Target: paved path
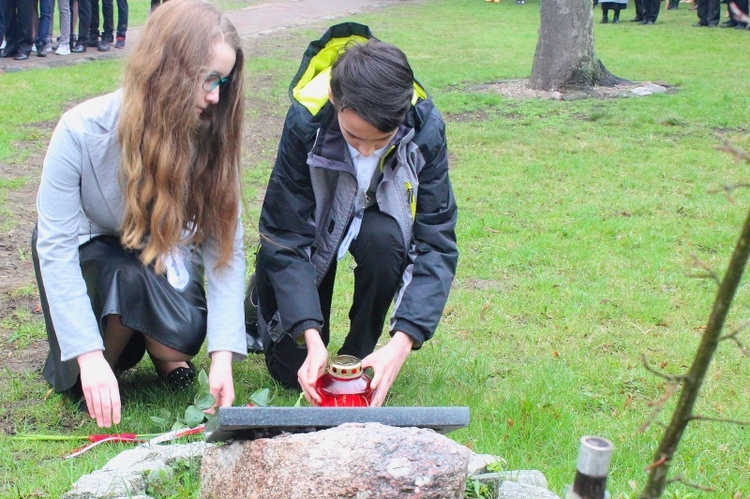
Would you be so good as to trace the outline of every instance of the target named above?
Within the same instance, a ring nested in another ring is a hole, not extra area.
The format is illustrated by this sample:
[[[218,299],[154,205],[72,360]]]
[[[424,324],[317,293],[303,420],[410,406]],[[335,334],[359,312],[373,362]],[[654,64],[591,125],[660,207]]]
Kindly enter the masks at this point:
[[[339,18],[354,14],[383,8],[396,3],[406,4],[405,0],[277,0],[227,13],[242,37],[269,33],[279,29],[302,25],[320,20]],[[108,52],[100,53],[94,48],[89,48],[85,54],[73,54],[66,56],[60,56],[50,53],[44,58],[38,57],[33,53],[27,61],[15,61],[11,58],[0,59],[0,73],[76,64],[93,60],[117,58],[127,54],[134,45],[141,31],[140,27],[128,29],[127,42],[124,50],[112,49]]]

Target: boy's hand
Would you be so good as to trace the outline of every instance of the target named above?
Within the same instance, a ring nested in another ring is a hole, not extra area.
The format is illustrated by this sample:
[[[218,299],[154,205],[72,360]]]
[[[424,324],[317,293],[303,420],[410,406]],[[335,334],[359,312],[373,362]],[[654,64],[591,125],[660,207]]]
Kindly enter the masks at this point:
[[[314,329],[308,329],[303,333],[307,347],[307,356],[302,366],[298,371],[298,381],[306,399],[311,404],[317,406],[322,402],[322,399],[315,389],[316,382],[320,376],[324,373],[328,359],[328,353],[325,345],[322,340],[318,331]]]
[[[363,359],[362,364],[363,369],[369,367],[373,368],[374,374],[371,384],[374,394],[370,405],[376,407],[382,406],[387,394],[402,366],[412,349],[413,341],[409,336],[402,332],[397,331],[386,345]]]

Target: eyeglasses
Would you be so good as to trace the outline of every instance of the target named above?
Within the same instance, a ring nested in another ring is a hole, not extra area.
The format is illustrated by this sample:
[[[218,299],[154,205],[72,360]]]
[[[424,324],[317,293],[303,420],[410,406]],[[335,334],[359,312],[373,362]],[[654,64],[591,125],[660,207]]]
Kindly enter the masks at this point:
[[[202,84],[202,89],[207,93],[211,92],[216,88],[225,86],[229,81],[229,77],[222,77],[215,73],[209,73],[205,79]]]

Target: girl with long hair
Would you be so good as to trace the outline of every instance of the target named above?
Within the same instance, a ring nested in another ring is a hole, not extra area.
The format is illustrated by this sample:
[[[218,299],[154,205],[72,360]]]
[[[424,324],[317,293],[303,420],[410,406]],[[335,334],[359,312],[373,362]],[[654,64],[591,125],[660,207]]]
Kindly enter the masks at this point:
[[[191,361],[206,340],[210,359],[209,386],[218,406],[230,406],[234,399],[231,361],[245,358],[243,227],[240,218],[240,151],[243,110],[243,52],[237,30],[217,9],[200,0],[171,0],[150,16],[126,65],[122,90],[82,103],[63,115],[53,134],[45,160],[37,199],[38,221],[32,245],[36,274],[45,318],[50,350],[43,373],[57,392],[72,391],[83,397],[82,407],[104,428],[120,422],[121,410],[118,376],[148,353],[160,378],[176,389],[191,385],[196,373]]]

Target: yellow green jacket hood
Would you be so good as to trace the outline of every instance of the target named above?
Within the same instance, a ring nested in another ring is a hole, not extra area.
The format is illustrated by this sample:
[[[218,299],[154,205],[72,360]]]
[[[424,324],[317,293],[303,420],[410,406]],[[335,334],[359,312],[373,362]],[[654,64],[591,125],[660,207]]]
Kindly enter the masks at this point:
[[[329,83],[332,66],[349,43],[364,43],[369,39],[374,37],[368,26],[356,23],[349,22],[331,26],[319,40],[311,42],[303,56],[301,64],[296,75],[292,81],[289,90],[292,101],[300,104],[315,117],[328,101]],[[415,80],[413,105],[420,99],[427,99],[427,93],[419,83]]]

